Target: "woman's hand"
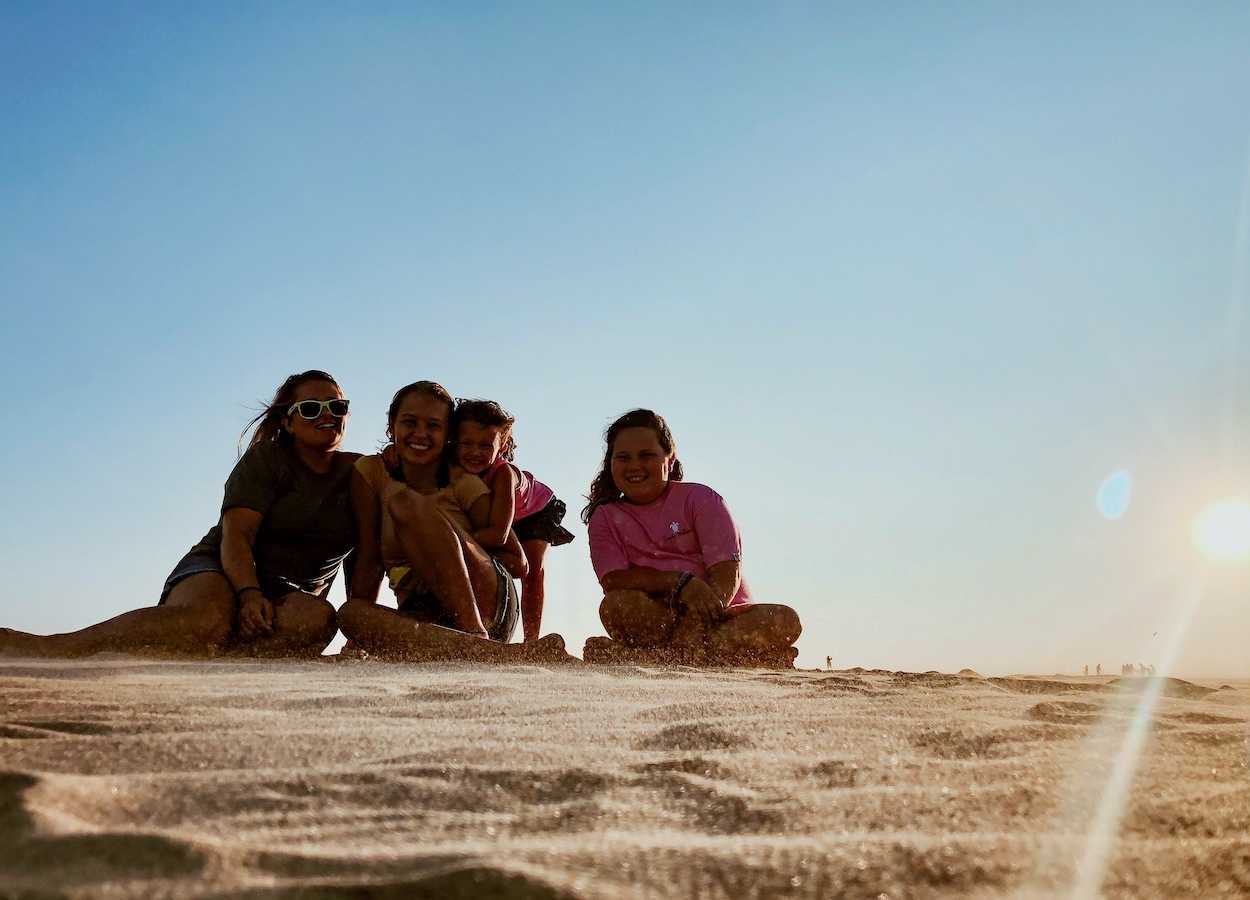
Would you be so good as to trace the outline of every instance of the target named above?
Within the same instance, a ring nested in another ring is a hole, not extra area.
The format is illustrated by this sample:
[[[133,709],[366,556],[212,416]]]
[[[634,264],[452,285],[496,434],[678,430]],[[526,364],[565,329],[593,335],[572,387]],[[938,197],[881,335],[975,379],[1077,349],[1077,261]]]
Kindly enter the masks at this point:
[[[718,594],[704,581],[698,578],[691,578],[685,585],[676,599],[679,605],[684,606],[688,613],[699,617],[709,629],[721,621],[723,616],[724,606]]]
[[[243,594],[239,615],[239,637],[245,640],[251,640],[258,637],[271,635],[273,631],[274,607],[272,602],[260,592],[249,590]]]

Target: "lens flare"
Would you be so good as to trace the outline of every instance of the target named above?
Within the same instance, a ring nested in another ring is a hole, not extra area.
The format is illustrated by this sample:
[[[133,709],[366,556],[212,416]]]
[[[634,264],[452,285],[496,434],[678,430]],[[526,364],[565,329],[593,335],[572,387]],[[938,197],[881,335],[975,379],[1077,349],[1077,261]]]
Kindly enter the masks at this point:
[[[1228,499],[1211,504],[1202,510],[1192,524],[1192,540],[1201,553],[1212,561],[1236,561],[1250,558],[1250,503],[1239,499]]]
[[[1096,495],[1096,505],[1101,515],[1105,518],[1112,521],[1120,519],[1127,511],[1132,498],[1132,476],[1127,470],[1122,470],[1111,473],[1101,484]]]

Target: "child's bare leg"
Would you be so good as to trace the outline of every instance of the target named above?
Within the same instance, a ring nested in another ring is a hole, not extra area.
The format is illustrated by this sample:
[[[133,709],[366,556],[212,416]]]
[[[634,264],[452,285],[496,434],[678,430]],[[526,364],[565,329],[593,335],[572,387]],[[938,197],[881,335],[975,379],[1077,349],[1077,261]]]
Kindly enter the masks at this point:
[[[461,631],[471,634],[486,637],[483,616],[494,617],[495,588],[487,588],[483,572],[475,572],[477,584],[471,576],[465,548],[458,531],[437,509],[432,499],[408,490],[394,493],[389,500],[389,508],[395,522],[397,537],[410,563],[430,585]],[[475,553],[472,565],[477,569],[487,566],[492,585],[496,577],[493,566]],[[479,610],[479,606],[488,606],[489,610]]]
[[[609,591],[604,597],[599,610],[601,620],[609,636],[615,640],[628,645],[640,647],[654,647],[666,645],[672,636],[677,623],[677,616],[674,610],[644,592],[635,590]]]
[[[319,656],[332,639],[337,629],[334,607],[327,601],[316,596],[300,592],[293,592],[275,600],[273,631],[271,635],[255,639],[242,646],[240,651],[260,656]]]
[[[711,631],[708,640],[709,650],[718,655],[729,655],[774,652],[792,646],[803,630],[797,613],[787,606],[776,604],[749,604],[730,608],[725,611],[725,620]]]
[[[545,576],[544,565],[545,555],[549,545],[547,541],[536,539],[531,539],[520,542],[528,565],[528,574],[522,579],[521,604],[523,639],[527,642],[536,640],[540,634],[545,596]]]
[[[212,656],[227,645],[234,622],[234,595],[224,575],[213,572],[204,572],[185,578],[174,587],[163,605],[134,610],[77,631],[47,636],[39,636],[5,630],[0,633],[0,652],[15,655],[67,658],[102,652],[140,653],[167,655]]]

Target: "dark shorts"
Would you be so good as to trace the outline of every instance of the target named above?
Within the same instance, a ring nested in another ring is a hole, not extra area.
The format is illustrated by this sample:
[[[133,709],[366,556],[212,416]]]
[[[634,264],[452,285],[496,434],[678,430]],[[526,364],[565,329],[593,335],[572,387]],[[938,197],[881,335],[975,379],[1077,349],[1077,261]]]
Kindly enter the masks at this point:
[[[165,581],[158,605],[163,605],[175,586],[182,581],[192,576],[208,572],[218,573],[225,577],[224,569],[218,557],[200,553],[189,553],[180,560]],[[267,598],[276,602],[293,591],[300,591],[300,587],[284,579],[268,577],[260,577],[257,582]]]
[[[553,546],[559,546],[570,543],[575,536],[561,525],[566,512],[566,505],[562,500],[553,497],[542,510],[514,522],[513,529],[520,541],[535,540],[542,540]]]
[[[519,618],[519,599],[514,581],[499,561],[492,558],[498,581],[496,611],[492,621],[483,623],[491,639],[506,644],[511,638]],[[425,591],[412,591],[403,598],[398,607],[399,613],[407,617],[457,630],[457,626],[433,592]]]

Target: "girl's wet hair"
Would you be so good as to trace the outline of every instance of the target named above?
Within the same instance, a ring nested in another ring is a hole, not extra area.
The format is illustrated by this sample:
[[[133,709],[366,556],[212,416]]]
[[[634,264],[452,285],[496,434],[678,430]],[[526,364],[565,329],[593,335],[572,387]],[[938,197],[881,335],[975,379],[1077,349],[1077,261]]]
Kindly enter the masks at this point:
[[[411,395],[427,396],[447,403],[448,419],[448,429],[436,478],[438,484],[443,487],[450,482],[449,455],[452,442],[455,401],[449,391],[436,381],[422,380],[405,385],[396,391],[388,408],[386,433],[389,440],[394,441],[394,425],[400,408],[405,399]]]
[[[620,501],[623,495],[614,483],[611,472],[611,461],[614,441],[623,429],[638,427],[649,428],[655,432],[661,449],[673,458],[668,480],[681,481],[683,477],[683,468],[676,456],[676,445],[672,433],[663,417],[651,410],[639,408],[627,412],[612,423],[605,432],[605,451],[601,469],[592,482],[589,493],[586,498],[588,502],[581,512],[581,522],[588,524],[593,513],[599,506]]]
[[[500,455],[510,462],[514,459],[516,444],[511,432],[516,419],[497,402],[491,400],[459,398],[456,402],[451,433],[454,441],[460,422],[471,422],[486,427],[496,427],[500,429],[502,437]]]
[[[263,403],[262,411],[247,424],[240,435],[239,444],[241,449],[246,438],[248,449],[267,442],[289,444],[293,442],[293,436],[282,427],[297,390],[304,384],[311,381],[325,381],[339,387],[337,381],[327,372],[320,370],[309,370],[288,376],[275,392],[272,400],[268,403]],[[254,427],[250,439],[247,438],[247,432]]]

